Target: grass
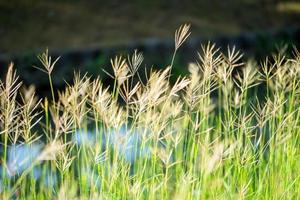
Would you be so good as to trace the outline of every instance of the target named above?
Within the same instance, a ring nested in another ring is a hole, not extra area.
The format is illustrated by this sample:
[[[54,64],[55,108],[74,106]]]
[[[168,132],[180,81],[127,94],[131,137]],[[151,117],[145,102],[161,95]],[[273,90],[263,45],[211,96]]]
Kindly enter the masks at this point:
[[[0,116],[1,150],[1,199],[300,199],[300,150],[299,146],[300,116],[299,99],[300,85],[300,53],[295,49],[293,58],[288,58],[283,50],[259,64],[252,60],[244,61],[241,53],[234,48],[228,48],[227,52],[222,52],[211,43],[203,45],[196,62],[188,64],[189,76],[179,77],[173,86],[168,81],[172,73],[172,64],[161,71],[152,70],[142,80],[139,69],[143,61],[143,54],[137,51],[127,58],[118,56],[111,60],[114,74],[109,74],[115,80],[111,88],[104,87],[100,77],[92,80],[87,74],[75,73],[73,83],[67,84],[64,91],[56,91],[52,84],[52,70],[57,59],[52,58],[47,51],[39,56],[42,65],[37,67],[48,76],[52,94],[52,99],[39,99],[35,96],[34,87],[24,88],[13,69],[13,63],[9,66],[5,80],[0,82]],[[175,33],[174,55],[190,34],[189,25],[183,25]],[[16,155],[16,148],[21,148],[25,155]]]

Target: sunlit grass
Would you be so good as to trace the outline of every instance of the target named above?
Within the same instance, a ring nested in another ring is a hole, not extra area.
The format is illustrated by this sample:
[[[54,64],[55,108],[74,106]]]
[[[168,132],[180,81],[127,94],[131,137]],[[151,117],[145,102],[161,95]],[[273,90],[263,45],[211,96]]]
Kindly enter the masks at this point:
[[[114,82],[110,89],[104,86],[100,77],[92,80],[88,75],[74,74],[73,83],[68,83],[63,91],[56,91],[52,83],[52,70],[57,59],[51,58],[47,51],[39,56],[42,66],[37,66],[49,80],[52,98],[38,99],[35,94],[34,87],[24,88],[13,69],[13,65],[9,66],[5,80],[0,82],[0,116],[1,150],[1,199],[191,199],[298,199],[300,195],[300,150],[299,146],[300,116],[299,100],[300,84],[300,53],[295,49],[293,58],[287,58],[282,50],[259,64],[252,60],[244,60],[242,54],[233,47],[222,53],[214,44],[203,45],[197,59],[189,64],[189,76],[179,78],[172,86],[169,81],[172,71],[172,64],[177,51],[190,34],[189,25],[184,25],[175,32],[174,56],[169,66],[160,71],[151,70],[142,81],[139,68],[143,62],[142,52],[135,51],[133,55],[127,57],[117,56],[111,60]]]
[[[277,9],[282,12],[293,13],[300,13],[300,2],[294,1],[290,1],[292,2],[284,2],[280,3],[277,5]]]

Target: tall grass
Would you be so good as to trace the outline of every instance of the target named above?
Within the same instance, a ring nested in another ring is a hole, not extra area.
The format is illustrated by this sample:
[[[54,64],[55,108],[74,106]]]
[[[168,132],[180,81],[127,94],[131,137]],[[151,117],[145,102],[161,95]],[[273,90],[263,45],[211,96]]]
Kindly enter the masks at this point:
[[[100,78],[92,79],[87,75],[75,74],[73,83],[67,84],[64,91],[56,91],[52,84],[52,71],[57,59],[53,61],[47,51],[39,56],[41,63],[40,69],[48,74],[52,98],[38,99],[35,94],[34,87],[24,88],[10,64],[5,80],[0,82],[0,116],[1,150],[1,199],[241,199],[300,199],[300,143],[299,139],[300,127],[300,97],[300,53],[295,49],[294,58],[289,58],[282,52],[268,58],[259,65],[254,60],[245,61],[241,53],[234,48],[229,48],[224,53],[210,43],[202,47],[197,60],[189,65],[189,76],[179,78],[172,86],[169,81],[172,71],[173,62],[177,51],[190,34],[189,25],[185,25],[176,30],[173,60],[164,70],[151,72],[145,75],[146,81],[141,79],[139,68],[143,61],[143,55],[137,51],[127,58],[120,56],[111,60],[114,82],[112,87],[108,88],[103,85]],[[19,148],[26,155],[18,156],[15,150]]]

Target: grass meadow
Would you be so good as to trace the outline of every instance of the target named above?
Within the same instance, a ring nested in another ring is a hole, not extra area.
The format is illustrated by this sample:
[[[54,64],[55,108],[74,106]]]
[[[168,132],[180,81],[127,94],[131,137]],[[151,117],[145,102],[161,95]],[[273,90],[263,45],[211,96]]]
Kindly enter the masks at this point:
[[[47,50],[39,56],[41,76],[48,77],[51,90],[50,98],[37,98],[34,86],[24,87],[12,64],[8,68],[6,76],[0,83],[1,184],[0,189],[1,199],[53,199],[58,200],[81,199],[168,199],[176,200],[195,199],[300,199],[300,193],[300,73],[300,54],[295,47],[292,57],[285,53],[284,48],[260,62],[244,59],[242,53],[233,47],[223,50],[210,43],[201,46],[197,58],[188,65],[189,74],[179,78],[171,85],[172,66],[178,50],[190,35],[190,26],[186,24],[178,28],[175,33],[173,58],[168,66],[159,71],[151,70],[144,72],[138,68],[143,64],[143,54],[137,50],[130,56],[117,56],[111,59],[112,73],[107,73],[115,80],[110,87],[103,86],[100,77],[92,79],[87,73],[74,73],[73,83],[67,83],[64,90],[58,92],[52,83],[52,72],[59,58],[52,58]]]

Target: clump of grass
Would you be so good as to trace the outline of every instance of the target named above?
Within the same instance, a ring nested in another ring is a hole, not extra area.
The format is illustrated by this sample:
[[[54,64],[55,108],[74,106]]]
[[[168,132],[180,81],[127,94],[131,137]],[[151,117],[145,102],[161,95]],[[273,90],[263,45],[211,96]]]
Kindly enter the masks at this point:
[[[108,88],[103,85],[100,78],[92,79],[87,75],[75,74],[73,83],[67,84],[65,90],[55,92],[51,79],[51,74],[57,59],[53,63],[47,51],[39,56],[42,65],[41,70],[47,73],[51,87],[52,101],[35,97],[34,87],[20,89],[22,85],[13,69],[13,63],[9,66],[7,75],[4,81],[0,81],[0,111],[1,155],[1,199],[19,198],[24,199],[298,199],[300,195],[300,144],[299,140],[300,122],[299,96],[300,92],[300,53],[295,49],[294,58],[286,58],[283,52],[273,56],[258,64],[254,61],[244,61],[241,53],[234,48],[230,48],[224,53],[213,44],[203,45],[197,61],[189,64],[189,76],[179,77],[173,86],[169,81],[172,71],[172,64],[177,51],[190,34],[189,25],[185,25],[176,30],[174,56],[169,66],[161,71],[152,71],[146,76],[146,81],[140,80],[139,67],[143,61],[143,54],[137,51],[127,58],[119,56],[111,60],[114,73],[110,75],[115,81],[112,88]],[[28,149],[26,151],[38,152],[37,155],[18,157],[14,151],[16,147]],[[11,162],[15,162],[23,170],[15,170]]]

